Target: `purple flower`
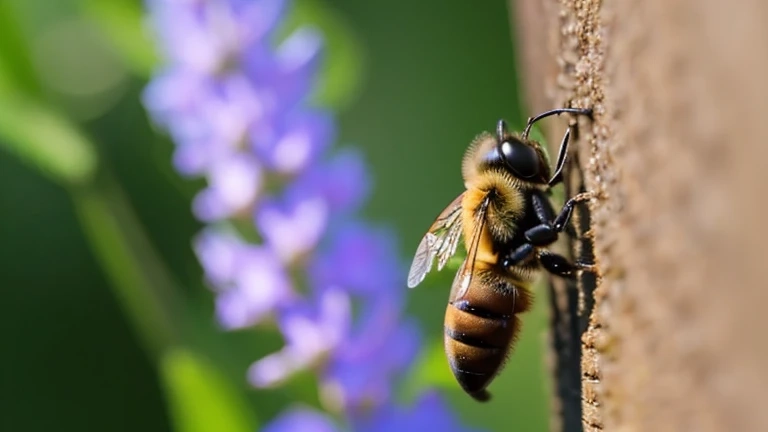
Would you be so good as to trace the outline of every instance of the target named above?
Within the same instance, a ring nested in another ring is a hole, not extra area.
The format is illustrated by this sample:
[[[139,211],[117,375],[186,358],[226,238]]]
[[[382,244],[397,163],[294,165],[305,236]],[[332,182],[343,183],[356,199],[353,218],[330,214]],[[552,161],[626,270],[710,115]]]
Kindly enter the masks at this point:
[[[406,322],[386,329],[369,326],[368,331],[350,340],[338,349],[324,374],[324,386],[323,390],[328,397],[330,403],[343,412],[364,412],[367,407],[383,406],[390,401],[392,383],[396,378],[414,359],[418,351],[420,334],[413,322]]]
[[[388,432],[392,431],[403,432],[418,432],[429,431],[454,432],[479,431],[479,429],[471,429],[463,426],[438,394],[434,392],[430,392],[423,395],[414,406],[407,408],[399,406],[389,406],[381,410],[371,418],[354,428],[358,432]]]
[[[397,257],[393,233],[387,230],[372,228],[359,223],[349,223],[337,230],[334,237],[329,243],[326,250],[317,255],[309,267],[311,278],[317,285],[337,285],[344,286],[358,294],[387,292],[391,295],[402,295],[403,292],[391,288],[402,285],[402,266]]]
[[[477,429],[470,429],[462,426],[445,402],[437,393],[429,392],[417,400],[414,406],[407,408],[396,405],[390,405],[379,408],[366,418],[354,420],[349,429],[340,427],[328,416],[320,412],[305,408],[295,408],[284,413],[264,429],[267,432],[341,432],[346,430],[357,432],[423,432],[427,431],[458,432],[481,431]]]
[[[329,203],[320,196],[309,194],[302,196],[287,197],[281,202],[270,201],[263,203],[256,215],[256,224],[265,238],[267,244],[271,246],[279,258],[286,263],[292,263],[299,257],[313,250],[316,246],[325,232],[329,216]]]
[[[262,170],[257,160],[251,155],[239,153],[232,153],[227,157],[212,162],[208,174],[208,187],[199,193],[194,202],[194,213],[201,221],[213,221],[227,218],[242,212],[247,212],[253,205],[261,192]]]
[[[295,408],[285,412],[263,429],[262,432],[336,432],[340,430],[330,417],[320,412],[304,408]]]
[[[311,367],[328,355],[341,344],[349,329],[351,317],[351,306],[348,294],[339,290],[327,290],[314,302],[305,302],[296,305],[280,315],[278,324],[286,340],[286,346],[281,350],[258,361],[251,366],[248,374],[250,382],[258,387],[267,387],[276,385],[297,371]]]
[[[197,239],[195,247],[208,279],[217,292],[216,307],[218,317],[223,326],[229,328],[241,328],[261,322],[265,317],[279,307],[287,305],[295,301],[296,296],[286,269],[270,248],[245,243],[231,233],[218,233],[209,229],[201,234]]]
[[[197,194],[191,207],[197,218],[209,225],[195,239],[194,248],[215,298],[216,318],[225,329],[240,329],[273,320],[285,340],[283,348],[254,362],[247,372],[247,380],[256,387],[275,387],[299,371],[312,370],[317,374],[322,402],[357,430],[370,431],[431,427],[459,430],[437,396],[424,397],[411,411],[394,405],[391,388],[418,353],[420,334],[415,323],[403,319],[404,273],[392,232],[363,223],[356,214],[371,187],[363,155],[352,148],[331,151],[337,132],[332,112],[309,105],[308,100],[323,53],[322,35],[310,27],[301,27],[280,41],[274,37],[288,6],[284,0],[147,0],[152,22],[167,62],[145,91],[144,102],[154,122],[168,133],[175,144],[174,165],[182,175],[205,178],[207,185]],[[268,432],[295,431],[338,431],[340,426],[323,413],[294,407],[265,427]]]
[[[293,111],[276,127],[261,127],[262,130],[251,134],[252,145],[255,151],[269,168],[277,172],[285,174],[292,174],[301,172],[313,163],[324,150],[329,147],[335,137],[335,129],[332,118],[326,113],[315,111]]]

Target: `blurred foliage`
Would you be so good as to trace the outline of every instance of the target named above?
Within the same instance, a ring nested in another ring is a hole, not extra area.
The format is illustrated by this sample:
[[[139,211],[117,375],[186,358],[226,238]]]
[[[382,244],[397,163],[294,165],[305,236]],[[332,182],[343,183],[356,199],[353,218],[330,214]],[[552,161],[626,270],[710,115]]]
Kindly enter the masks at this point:
[[[139,1],[132,0],[80,0],[79,4],[83,15],[92,20],[113,44],[116,51],[123,59],[126,66],[130,68],[141,77],[147,77],[153,72],[159,61],[152,40],[151,32],[147,28],[146,17]]]
[[[237,390],[214,366],[200,356],[186,350],[172,349],[162,358],[161,369],[168,396],[168,403],[175,422],[177,432],[205,432],[218,430],[232,432],[247,432],[256,430],[255,421],[252,417],[252,411],[244,400],[239,397]]]
[[[42,103],[41,85],[34,70],[28,46],[15,17],[12,7],[7,3],[0,3],[0,26],[3,30],[0,46],[0,125],[0,144],[26,162],[40,169],[42,174],[53,176],[53,180],[63,183],[82,183],[92,176],[95,169],[95,157],[92,146],[68,120],[60,115],[55,109]]]
[[[26,162],[40,170],[41,174],[49,176],[56,182],[70,184],[80,184],[86,182],[94,175],[96,159],[92,145],[69,121],[54,110],[29,98],[7,91],[0,91],[0,144]],[[0,70],[0,74],[6,71]]]
[[[39,97],[42,90],[40,84],[36,79],[37,75],[29,55],[29,46],[20,28],[16,13],[10,2],[0,2],[0,27],[3,31],[0,40],[0,62],[2,69],[0,76],[0,88],[5,92],[15,89],[33,98]]]
[[[0,243],[0,282],[5,310],[0,319],[8,348],[1,358],[0,430],[197,431],[228,424],[227,430],[253,430],[257,417],[263,424],[289,402],[299,399],[316,405],[312,377],[300,376],[284,389],[264,391],[251,390],[243,378],[249,362],[280,347],[280,336],[268,329],[224,333],[214,325],[211,296],[202,283],[200,269],[191,250],[191,239],[201,227],[190,215],[190,200],[201,183],[181,178],[170,166],[172,143],[152,130],[139,101],[140,93],[157,62],[139,0],[0,0],[0,150]],[[463,188],[458,169],[463,151],[477,132],[492,129],[500,116],[520,127],[526,116],[520,112],[506,4],[503,0],[471,4],[457,0],[435,4],[415,3],[406,8],[344,0],[300,0],[289,27],[302,20],[321,26],[330,45],[318,101],[340,109],[341,143],[362,146],[366,152],[377,185],[366,211],[370,218],[394,225],[401,236],[404,267],[432,219]],[[448,270],[429,277],[424,285],[409,293],[409,313],[418,317],[427,335],[422,356],[402,384],[402,398],[411,399],[425,386],[438,386],[448,395],[465,423],[495,430],[547,430],[547,388],[543,360],[544,301],[526,318],[523,336],[505,371],[492,386],[494,401],[481,406],[462,393],[450,373],[442,349],[442,322],[452,273]]]
[[[364,53],[363,48],[357,40],[354,30],[340,13],[319,0],[296,0],[286,21],[282,34],[286,35],[299,26],[306,25],[313,26],[322,32],[326,49],[324,54],[325,60],[320,70],[314,98],[318,104],[336,109],[347,107],[353,102],[355,96],[359,91],[365,74]]]

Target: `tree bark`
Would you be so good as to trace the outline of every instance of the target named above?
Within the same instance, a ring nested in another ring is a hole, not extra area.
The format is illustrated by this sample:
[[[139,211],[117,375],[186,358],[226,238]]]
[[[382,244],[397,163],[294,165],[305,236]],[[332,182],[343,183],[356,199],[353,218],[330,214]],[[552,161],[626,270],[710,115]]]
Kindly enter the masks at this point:
[[[581,411],[583,431],[768,431],[768,411],[760,402],[768,387],[767,350],[768,314],[764,308],[766,228],[762,193],[768,185],[768,115],[768,1],[750,0],[734,3],[713,0],[630,0],[619,2],[592,0],[509,0],[515,36],[519,44],[520,64],[531,114],[562,106],[593,107],[594,122],[580,121],[581,136],[574,146],[586,188],[599,194],[590,204],[595,259],[601,272],[594,295],[595,307],[581,341],[569,341],[581,347]],[[554,429],[573,430],[565,427],[567,409],[559,409]],[[559,141],[553,128],[548,141]],[[561,405],[574,403],[561,395]]]

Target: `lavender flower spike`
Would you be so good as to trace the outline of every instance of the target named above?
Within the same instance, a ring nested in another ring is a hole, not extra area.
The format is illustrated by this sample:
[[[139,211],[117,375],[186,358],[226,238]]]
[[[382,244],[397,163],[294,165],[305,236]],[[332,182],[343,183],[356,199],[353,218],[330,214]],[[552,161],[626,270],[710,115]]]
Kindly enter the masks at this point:
[[[346,430],[361,432],[422,432],[429,431],[452,432],[462,432],[479,431],[479,429],[471,429],[461,426],[442,398],[437,393],[431,392],[424,395],[409,409],[399,406],[391,406],[381,410],[364,422],[353,422],[350,429],[344,429],[335,424],[330,417],[316,411],[305,408],[296,407],[286,412],[268,426],[264,432],[342,432]]]
[[[205,178],[207,185],[196,197],[192,206],[195,216],[208,225],[193,242],[207,282],[215,294],[216,316],[224,328],[235,329],[257,325],[268,320],[275,321],[285,341],[285,347],[253,363],[246,377],[256,387],[276,387],[302,369],[317,373],[322,403],[355,430],[370,431],[440,427],[449,431],[460,429],[453,420],[444,425],[448,410],[435,394],[422,399],[407,413],[393,402],[393,384],[415,358],[421,339],[414,322],[403,320],[404,274],[392,233],[363,223],[355,215],[371,188],[363,155],[353,150],[331,151],[337,134],[333,114],[308,103],[324,44],[317,30],[303,26],[280,41],[275,38],[289,4],[282,0],[146,0],[152,23],[167,62],[145,90],[144,102],[154,122],[167,132],[175,144],[174,165],[182,175]],[[268,432],[343,430],[329,415],[294,406],[265,428]]]

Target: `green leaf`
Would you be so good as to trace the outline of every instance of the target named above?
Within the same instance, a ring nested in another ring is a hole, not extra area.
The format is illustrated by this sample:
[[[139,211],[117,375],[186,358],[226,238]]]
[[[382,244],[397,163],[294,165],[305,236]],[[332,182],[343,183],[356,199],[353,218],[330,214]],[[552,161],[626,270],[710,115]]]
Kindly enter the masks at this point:
[[[139,76],[148,77],[153,71],[159,60],[149,33],[145,25],[145,16],[140,1],[130,0],[80,0],[80,4],[83,14],[93,20],[109,39],[125,63],[129,67]]]
[[[176,432],[207,432],[211,431],[250,432],[256,430],[256,420],[252,413],[245,398],[235,386],[224,378],[223,374],[204,358],[189,350],[178,348],[169,351],[163,357],[161,367],[162,377]]]
[[[429,343],[423,351],[409,372],[409,376],[406,380],[401,392],[406,400],[412,400],[418,397],[424,389],[431,388],[455,389],[457,385],[456,381],[448,366],[444,349],[444,344],[442,338]]]
[[[33,63],[29,55],[29,51],[25,37],[18,23],[18,19],[12,5],[8,2],[0,1],[0,87],[7,87],[11,84],[15,91],[23,92],[38,99],[42,94],[42,88],[37,76]]]
[[[53,180],[63,184],[81,184],[89,180],[96,170],[97,162],[93,144],[84,137],[76,126],[53,110],[22,96],[0,91],[0,145]]]
[[[8,3],[0,2],[0,76],[0,146],[4,148],[55,181],[64,184],[73,184],[84,183],[93,176],[97,165],[97,159],[92,143],[88,141],[74,124],[54,110],[41,103],[42,96],[40,84],[29,56],[26,44],[13,9]]]
[[[315,103],[336,109],[344,108],[350,104],[359,91],[364,73],[364,59],[363,50],[353,30],[340,14],[322,0],[297,0],[293,6],[282,33],[286,35],[298,28],[305,25],[317,27],[323,35],[325,44],[325,57],[314,97]]]

